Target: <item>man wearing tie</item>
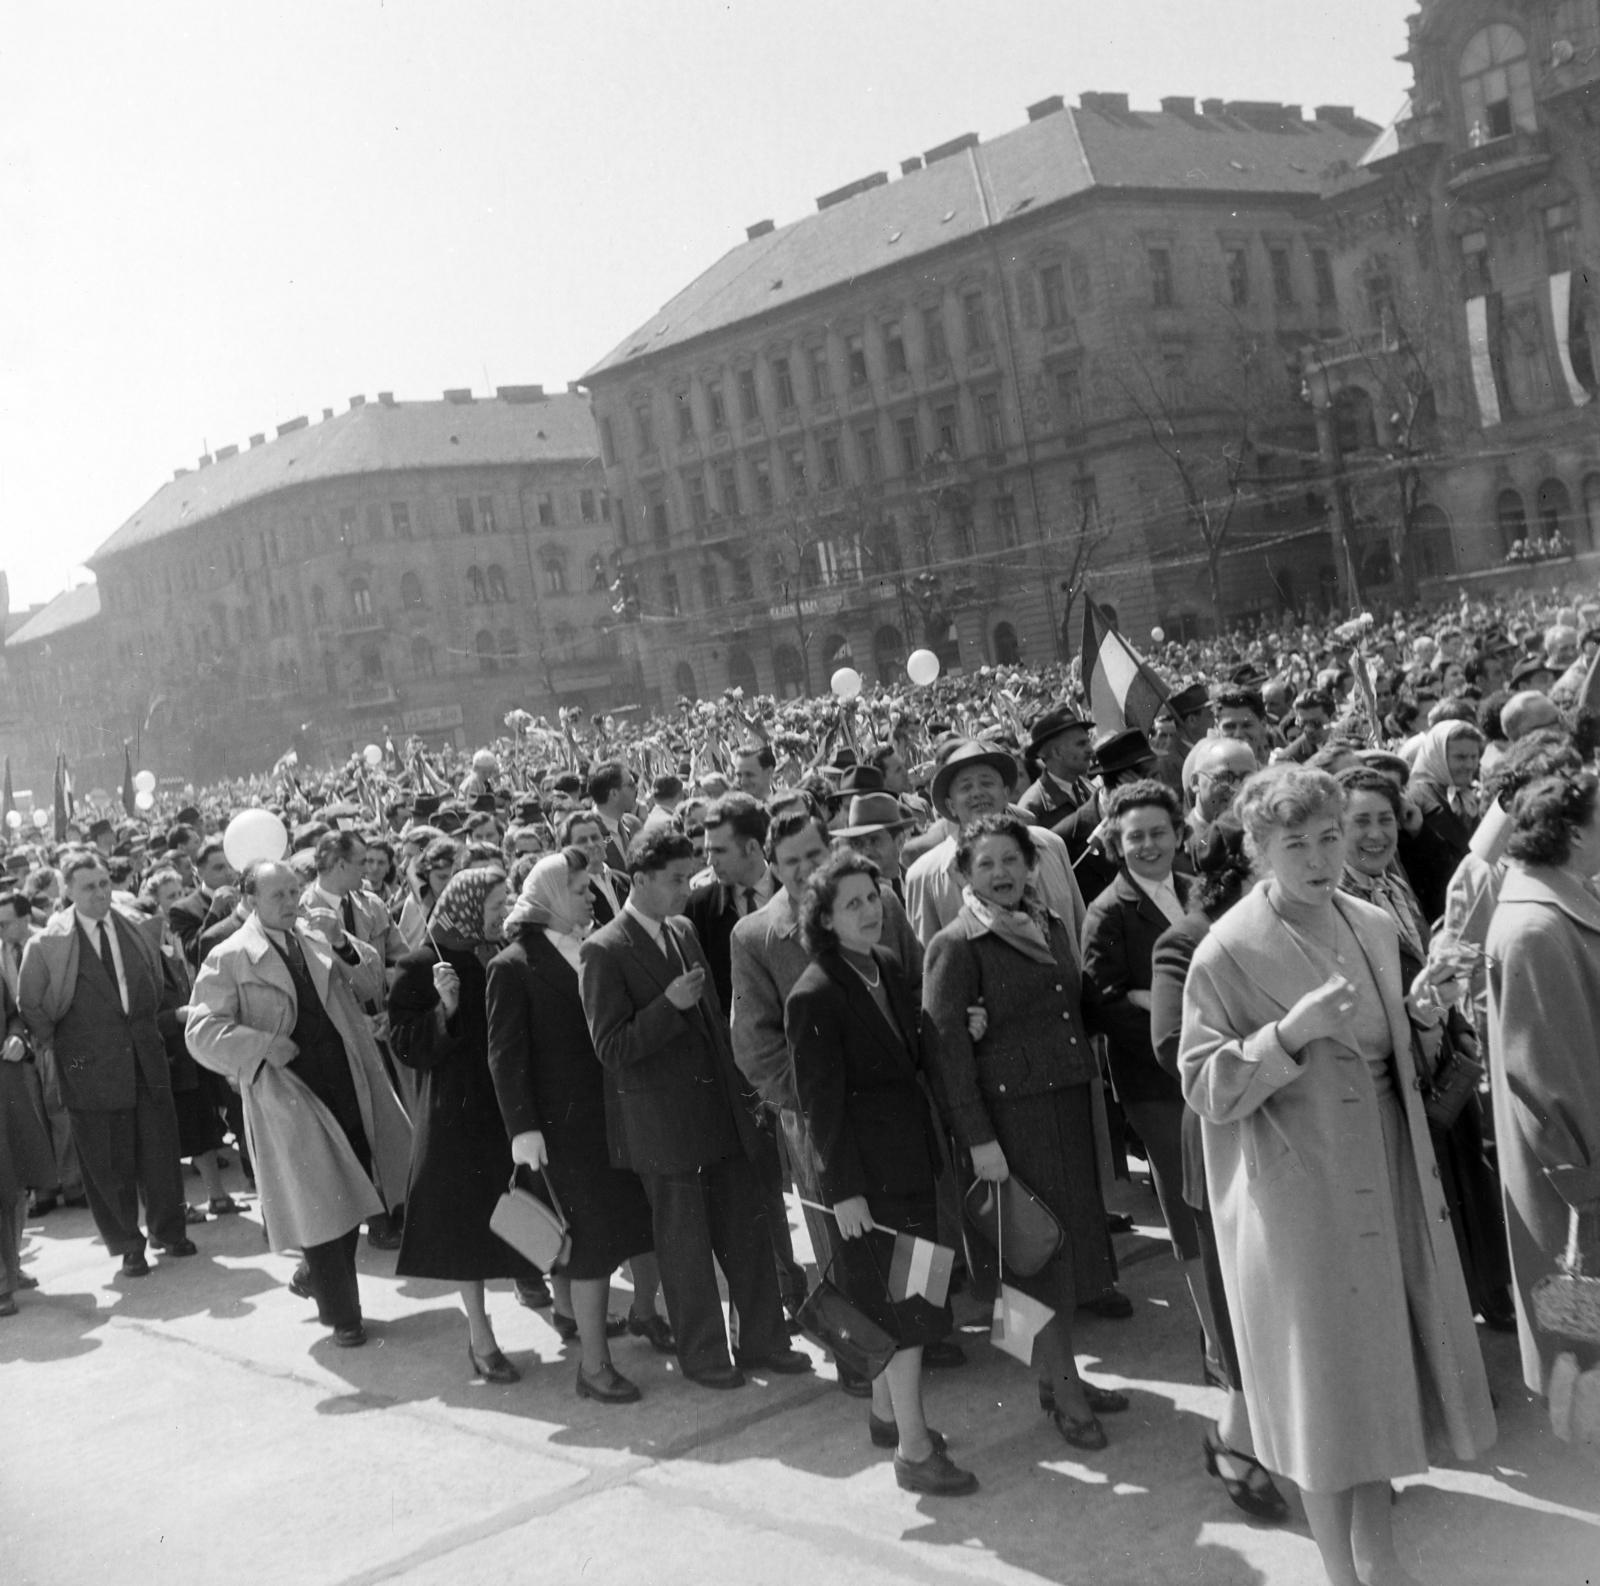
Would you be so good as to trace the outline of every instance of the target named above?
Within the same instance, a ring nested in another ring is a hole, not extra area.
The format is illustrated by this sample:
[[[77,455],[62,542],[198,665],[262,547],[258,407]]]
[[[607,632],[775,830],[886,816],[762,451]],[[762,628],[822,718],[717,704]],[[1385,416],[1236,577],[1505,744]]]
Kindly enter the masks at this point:
[[[608,1124],[613,1164],[639,1173],[650,1201],[662,1284],[684,1374],[705,1387],[738,1388],[745,1381],[740,1365],[789,1375],[809,1370],[809,1357],[789,1348],[759,1175],[753,1097],[736,1068],[704,954],[683,912],[698,863],[689,839],[668,829],[637,837],[628,855],[632,886],[622,914],[582,944],[580,981],[583,1004],[597,1055],[615,1079],[617,1106]],[[722,1268],[741,1324],[737,1364],[730,1362],[713,1258]]]
[[[160,920],[127,915],[112,905],[111,878],[99,853],[82,849],[67,856],[61,866],[67,904],[27,946],[21,966],[19,999],[36,1053],[46,1065],[47,1091],[57,1087],[69,1115],[91,1211],[108,1250],[121,1257],[124,1276],[147,1276],[146,1237],[139,1224],[139,1198],[143,1195],[151,1240],[159,1251],[176,1256],[194,1255],[197,1246],[186,1236],[177,1126],[164,1043],[156,1021],[162,983],[159,953]]]
[[[227,916],[238,898],[232,887],[234,876],[221,838],[211,838],[202,843],[194,865],[197,883],[195,890],[180,898],[169,911],[169,923],[182,948],[191,971],[197,970],[203,959],[198,951],[203,932]]]

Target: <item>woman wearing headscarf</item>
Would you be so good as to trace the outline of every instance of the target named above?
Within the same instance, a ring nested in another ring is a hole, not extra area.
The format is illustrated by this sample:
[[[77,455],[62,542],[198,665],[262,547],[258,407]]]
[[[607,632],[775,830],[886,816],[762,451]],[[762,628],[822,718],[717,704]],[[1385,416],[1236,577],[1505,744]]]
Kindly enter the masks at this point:
[[[637,1175],[612,1165],[606,1126],[606,1074],[595,1053],[579,993],[579,944],[592,925],[594,904],[585,852],[570,846],[535,863],[505,924],[509,943],[489,963],[487,975],[488,1063],[513,1161],[534,1172],[529,1187],[544,1194],[540,1168],[547,1174],[570,1226],[571,1256],[554,1283],[558,1305],[564,1276],[581,1349],[576,1394],[610,1404],[637,1402],[640,1389],[616,1370],[610,1357],[608,1310],[611,1273],[624,1261],[631,1262],[635,1296],[626,1331],[646,1338],[659,1353],[676,1349],[669,1326],[656,1312],[657,1276],[650,1208]]]
[[[1423,818],[1420,831],[1400,835],[1399,856],[1426,921],[1435,921],[1443,916],[1450,881],[1468,850],[1481,811],[1475,788],[1484,745],[1483,735],[1472,723],[1449,719],[1430,727],[1417,747],[1407,791]]]
[[[506,911],[506,882],[498,868],[461,870],[444,885],[430,918],[424,947],[402,959],[388,998],[391,1049],[397,1061],[420,1073],[405,1224],[396,1270],[398,1275],[451,1281],[458,1284],[470,1325],[469,1357],[474,1374],[494,1383],[512,1383],[521,1375],[500,1350],[485,1309],[484,1282],[496,1278],[533,1278],[535,1269],[489,1229],[489,1219],[512,1174],[512,1159],[489,1067],[485,1001],[486,963],[498,944]]]

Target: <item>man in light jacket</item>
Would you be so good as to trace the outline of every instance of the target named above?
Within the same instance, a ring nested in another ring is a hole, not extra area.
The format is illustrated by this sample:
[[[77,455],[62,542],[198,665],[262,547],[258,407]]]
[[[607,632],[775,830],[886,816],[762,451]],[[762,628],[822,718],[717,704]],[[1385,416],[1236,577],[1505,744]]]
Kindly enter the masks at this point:
[[[312,907],[299,914],[300,879],[287,865],[267,862],[247,869],[241,886],[250,917],[207,958],[191,994],[186,1039],[196,1062],[238,1083],[267,1235],[274,1250],[299,1249],[303,1259],[289,1287],[317,1303],[319,1318],[343,1348],[365,1343],[354,1258],[360,1224],[403,1199],[409,1163],[412,1129],[386,1075],[361,1004],[383,996],[383,967],[375,950],[346,932],[338,912]]]

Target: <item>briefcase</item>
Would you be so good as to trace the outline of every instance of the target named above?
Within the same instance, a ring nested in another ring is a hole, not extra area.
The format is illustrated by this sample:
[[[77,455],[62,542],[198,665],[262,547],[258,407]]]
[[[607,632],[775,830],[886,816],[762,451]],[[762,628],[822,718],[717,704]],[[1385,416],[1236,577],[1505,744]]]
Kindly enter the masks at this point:
[[[1016,1276],[1027,1277],[1039,1272],[1062,1245],[1063,1233],[1057,1218],[1030,1189],[1013,1174],[1000,1184],[978,1178],[964,1198],[967,1218],[991,1246],[1001,1248],[1000,1218],[1004,1218],[1004,1263]]]
[[[500,1197],[490,1218],[490,1230],[542,1271],[548,1273],[565,1265],[571,1254],[570,1229],[547,1173],[541,1172],[549,1203],[518,1185],[514,1172],[507,1192]]]

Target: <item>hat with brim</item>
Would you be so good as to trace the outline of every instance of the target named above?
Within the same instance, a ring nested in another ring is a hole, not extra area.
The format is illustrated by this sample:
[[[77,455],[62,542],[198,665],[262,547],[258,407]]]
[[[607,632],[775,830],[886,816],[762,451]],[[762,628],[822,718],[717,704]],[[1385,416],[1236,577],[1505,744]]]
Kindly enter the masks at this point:
[[[1137,728],[1131,728],[1109,735],[1096,746],[1095,761],[1097,770],[1104,776],[1118,775],[1155,762],[1156,756],[1145,734]]]
[[[1001,777],[1009,796],[1015,790],[1019,774],[1016,762],[1011,755],[992,744],[981,740],[965,739],[950,742],[936,765],[930,792],[933,806],[943,815],[950,786],[959,772],[979,766],[988,766]]]
[[[1092,731],[1093,724],[1069,707],[1063,706],[1040,715],[1030,725],[1027,753],[1034,757],[1052,740],[1071,730]]]
[[[1512,686],[1516,687],[1541,674],[1547,674],[1553,679],[1558,675],[1556,668],[1545,659],[1536,658],[1525,661],[1514,669],[1509,680]]]
[[[872,792],[853,796],[850,803],[848,815],[849,824],[833,831],[831,836],[845,838],[870,835],[876,832],[902,830],[915,824],[894,796],[886,792]]]
[[[838,791],[841,797],[852,797],[857,795],[886,792],[884,773],[879,767],[863,763],[851,766],[845,772],[838,785]]]
[[[1209,701],[1209,691],[1204,683],[1194,683],[1170,695],[1166,703],[1167,708],[1177,717],[1193,714],[1205,708]]]

